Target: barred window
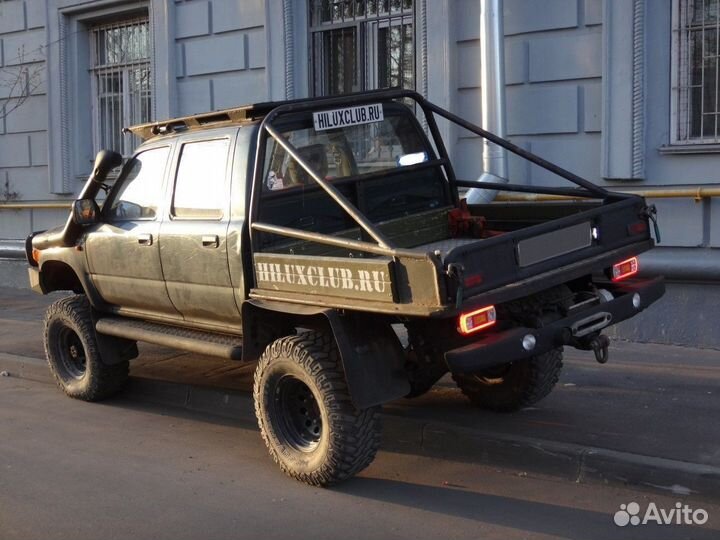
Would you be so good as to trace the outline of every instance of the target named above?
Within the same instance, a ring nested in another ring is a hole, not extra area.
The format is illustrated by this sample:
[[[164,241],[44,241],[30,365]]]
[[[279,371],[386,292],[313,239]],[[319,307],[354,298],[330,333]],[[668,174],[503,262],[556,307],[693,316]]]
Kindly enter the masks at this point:
[[[720,72],[718,64],[720,49],[720,0],[675,0],[673,17],[674,23],[673,52],[675,69],[673,91],[675,95],[673,101],[673,142],[682,144],[697,143],[720,143]]]
[[[115,150],[126,156],[131,155],[136,143],[131,134],[122,134],[122,127],[151,121],[153,93],[152,87],[149,21],[146,17],[95,26],[91,31],[93,88],[94,100],[94,139],[96,150],[105,149]]]
[[[311,89],[314,96],[331,95],[380,88],[399,87],[411,89],[415,87],[414,0],[312,0],[309,4],[310,38],[312,59],[311,66],[312,72]]]

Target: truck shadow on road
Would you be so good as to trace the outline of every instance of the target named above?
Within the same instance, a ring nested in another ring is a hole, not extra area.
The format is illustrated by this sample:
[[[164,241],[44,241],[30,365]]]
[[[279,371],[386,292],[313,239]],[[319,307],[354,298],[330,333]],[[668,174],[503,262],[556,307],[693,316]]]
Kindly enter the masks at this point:
[[[608,538],[668,539],[687,538],[717,540],[718,530],[684,525],[659,526],[654,524],[620,527],[613,524],[613,510],[593,511],[573,505],[554,504],[530,499],[553,498],[546,491],[547,483],[535,482],[534,478],[514,476],[511,470],[503,470],[500,474],[495,470],[468,463],[468,484],[482,485],[484,470],[494,477],[487,480],[495,493],[484,493],[476,487],[466,488],[456,485],[427,485],[437,479],[428,480],[427,457],[422,451],[412,452],[381,451],[375,463],[360,476],[328,489],[339,496],[354,497],[473,521],[478,523],[541,534],[572,538],[582,537],[587,540],[604,540]],[[206,412],[183,409],[145,402],[126,397],[119,397],[104,402],[105,406],[118,407],[239,429],[238,437],[257,437],[256,444],[261,445],[256,423],[250,421],[210,415]],[[598,506],[608,508],[608,497],[617,497],[618,506],[631,491],[606,492],[588,485],[582,498],[598,500]],[[560,495],[558,499],[572,500],[572,490],[581,487],[566,480],[556,481],[551,485]],[[405,478],[418,478],[426,484],[389,478],[400,474]],[[287,478],[290,493],[297,487],[314,491]],[[268,458],[267,473],[280,475]],[[517,497],[496,493],[503,491],[523,494]],[[648,499],[638,492],[635,500]]]
[[[449,486],[431,486],[387,479],[360,477],[332,489],[339,492],[382,502],[446,515],[538,534],[545,534],[567,538],[582,538],[586,540],[604,540],[611,538],[674,540],[681,537],[686,538],[716,540],[719,534],[717,530],[685,525],[663,525],[651,524],[621,527],[614,525],[612,513],[593,511],[577,508],[473,491]],[[562,490],[562,485],[558,484],[557,489]]]

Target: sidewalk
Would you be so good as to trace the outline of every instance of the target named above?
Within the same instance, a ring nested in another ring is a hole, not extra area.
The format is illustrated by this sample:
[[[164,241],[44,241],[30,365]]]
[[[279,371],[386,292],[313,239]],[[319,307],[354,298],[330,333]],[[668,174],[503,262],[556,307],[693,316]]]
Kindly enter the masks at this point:
[[[402,452],[420,452],[450,459],[481,461],[522,470],[547,472],[577,481],[596,480],[635,483],[680,494],[693,491],[720,497],[720,352],[660,345],[614,342],[607,365],[596,364],[591,354],[567,349],[565,368],[554,393],[534,407],[509,415],[492,414],[472,408],[447,377],[429,393],[415,400],[400,400],[385,406],[385,447]],[[129,391],[150,400],[253,420],[250,394],[253,367],[141,344],[141,356],[130,365],[134,380]],[[55,299],[20,290],[0,288],[0,354],[0,370],[12,371],[21,356],[26,357],[24,376],[49,380],[44,363],[33,359],[43,358],[41,319],[45,306]]]

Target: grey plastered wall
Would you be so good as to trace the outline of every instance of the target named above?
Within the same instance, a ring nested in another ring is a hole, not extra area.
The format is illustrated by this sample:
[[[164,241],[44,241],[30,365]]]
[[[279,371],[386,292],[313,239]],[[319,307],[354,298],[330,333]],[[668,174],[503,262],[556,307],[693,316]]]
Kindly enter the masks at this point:
[[[608,185],[620,188],[628,186],[648,188],[720,183],[720,152],[717,145],[693,146],[691,154],[686,146],[671,146],[671,105],[674,98],[671,86],[673,66],[672,47],[672,12],[678,9],[678,0],[635,0],[629,1],[607,0],[603,15],[612,26],[605,29],[605,70],[603,82],[603,162],[602,173],[608,180]],[[699,247],[720,247],[720,230],[717,225],[720,215],[718,200],[698,200],[683,198],[649,200],[658,207],[658,217],[662,233],[662,246]],[[632,79],[641,76],[640,99],[635,102],[643,121],[640,137],[633,139]],[[633,171],[632,153],[642,156],[642,166]],[[632,60],[638,56],[642,59],[639,65]],[[643,44],[639,55],[635,45]]]
[[[191,114],[267,100],[269,96],[266,75],[267,40],[265,30],[265,3],[261,0],[193,0],[176,3],[176,66],[178,106],[177,115]]]
[[[646,167],[647,179],[654,184],[715,183],[720,182],[720,150],[713,144],[704,152],[692,154],[685,153],[682,147],[675,149],[670,147],[671,66],[671,17],[673,5],[672,0],[651,0],[652,7],[646,11],[646,75],[647,79],[645,103],[648,112],[646,123]]]
[[[692,154],[670,147],[672,10],[678,7],[674,0],[548,0],[542,1],[504,0],[508,134],[513,142],[596,182],[618,188],[720,183],[720,152],[718,145]],[[477,123],[481,120],[479,69],[480,55],[479,28],[480,0],[453,1],[451,35],[454,71],[448,104],[457,113]],[[720,247],[720,201],[702,202],[688,198],[650,200],[658,207],[663,246]],[[450,146],[459,178],[475,179],[482,167],[480,138],[454,129]],[[563,185],[562,179],[510,156],[510,180],[537,185]],[[633,102],[634,80],[639,77],[640,99]],[[640,153],[643,165],[635,168],[633,158]]]
[[[0,3],[0,98],[5,102],[0,112],[0,202],[15,196],[22,199],[47,199],[48,157],[46,68],[45,3],[37,0],[10,0]],[[22,238],[28,233],[29,217],[24,211],[0,212],[0,238]]]
[[[602,49],[602,0],[547,0],[540,2],[505,0],[504,7],[508,134],[513,142],[593,180],[600,180],[600,156]],[[481,121],[479,68],[480,62],[479,20],[480,0],[457,0],[454,12],[456,30],[454,35],[457,76],[453,106],[458,113],[474,122]],[[453,149],[458,177],[475,179],[481,171],[481,140],[464,132],[456,132]],[[512,181],[522,183],[555,185],[561,182],[557,177],[515,158],[510,159],[510,174]]]
[[[93,156],[88,66],[89,54],[88,27],[96,21],[127,16],[141,8],[149,14],[151,23],[155,89],[153,114],[156,119],[267,100],[269,95],[266,74],[265,2],[259,0],[7,0],[0,3],[0,78],[18,69],[19,50],[27,68],[40,74],[41,79],[30,98],[3,121],[0,114],[0,189],[8,179],[11,190],[27,201],[66,199],[79,191],[89,171]],[[0,238],[24,238],[30,231],[60,223],[63,212],[38,210],[0,210]],[[0,79],[0,98],[5,87]]]
[[[703,283],[682,282],[669,284],[665,296],[647,310],[635,317],[610,328],[605,332],[612,338],[641,342],[659,343],[704,348],[720,349],[720,334],[717,330],[717,307],[720,302],[720,286]]]
[[[295,38],[293,53],[295,96],[307,95],[307,2],[303,0],[6,0],[0,3],[1,70],[12,64],[13,52],[24,47],[45,78],[29,101],[0,124],[0,186],[7,179],[24,200],[50,200],[69,197],[79,189],[89,169],[93,151],[89,136],[87,97],[82,85],[70,86],[64,107],[58,82],[83,71],[77,60],[86,34],[60,36],[59,20],[66,20],[65,33],[81,27],[66,24],[97,13],[113,13],[143,5],[149,10],[153,23],[156,84],[155,107],[157,119],[284,96],[286,70],[283,39],[285,1],[292,9]],[[630,182],[610,180],[610,186],[718,183],[718,153],[682,154],[667,151],[670,122],[670,57],[672,0],[505,0],[506,70],[509,132],[513,141],[595,181],[627,175],[630,132],[622,120],[628,118],[628,78],[632,71],[632,6],[643,3],[645,16],[644,175]],[[479,0],[425,0],[427,15],[427,97],[472,120],[480,121],[479,54]],[[664,245],[720,247],[720,202],[658,200]],[[460,177],[475,178],[481,171],[480,139],[467,136],[441,122]],[[510,159],[511,179],[532,184],[559,183],[558,179],[518,159]],[[21,212],[0,210],[0,238],[24,237],[30,217]],[[604,168],[606,158],[613,166]]]
[[[671,16],[674,2],[670,0],[652,0],[652,8],[646,11],[646,93],[645,102],[646,112],[645,153],[646,185],[720,184],[720,152],[716,145],[700,153],[684,153],[683,148],[670,148],[671,112]],[[715,199],[702,202],[691,199],[654,201],[658,205],[660,222],[664,236],[662,245],[720,247],[720,200]]]

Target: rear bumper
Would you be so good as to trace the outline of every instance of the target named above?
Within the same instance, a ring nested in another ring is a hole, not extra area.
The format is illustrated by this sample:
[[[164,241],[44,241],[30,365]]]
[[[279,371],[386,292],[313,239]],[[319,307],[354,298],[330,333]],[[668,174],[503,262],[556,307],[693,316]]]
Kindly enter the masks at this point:
[[[467,345],[445,352],[445,360],[452,373],[472,373],[486,368],[504,364],[546,352],[552,349],[569,343],[573,335],[573,328],[582,328],[586,321],[590,324],[601,320],[599,330],[630,318],[642,311],[660,298],[666,290],[663,277],[653,279],[628,281],[613,288],[614,299],[579,312],[541,328],[530,328],[518,327],[490,334]],[[528,351],[522,346],[523,338],[530,334],[535,337],[535,347]],[[641,299],[638,309],[633,304],[633,296],[637,293]]]

